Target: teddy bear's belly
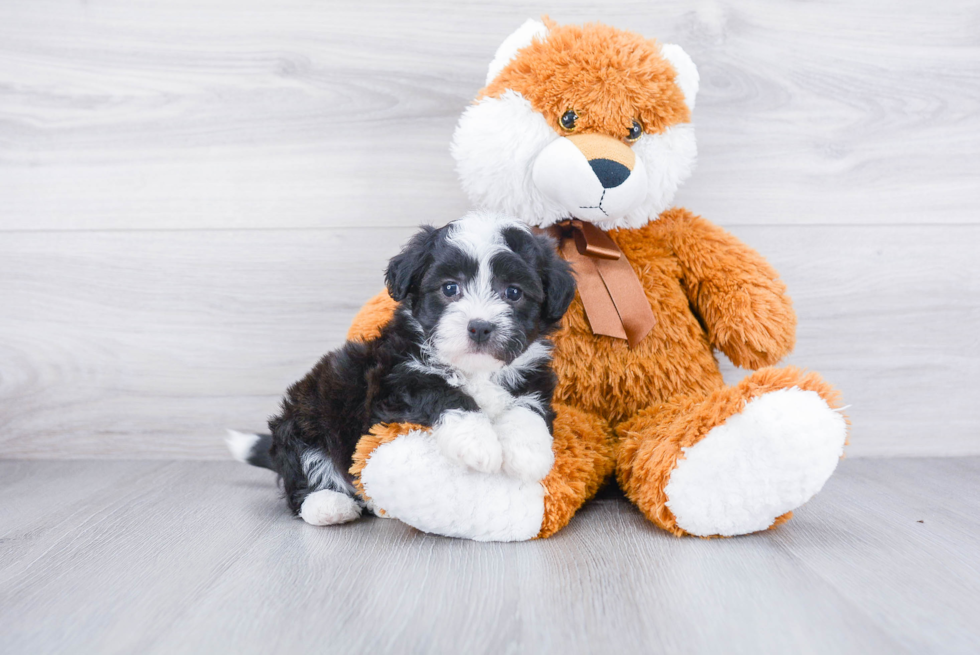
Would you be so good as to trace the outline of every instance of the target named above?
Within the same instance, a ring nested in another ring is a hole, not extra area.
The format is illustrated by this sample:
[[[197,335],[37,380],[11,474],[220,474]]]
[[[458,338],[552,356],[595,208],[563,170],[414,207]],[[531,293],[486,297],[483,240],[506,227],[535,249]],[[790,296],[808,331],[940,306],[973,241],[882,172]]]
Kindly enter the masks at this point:
[[[651,405],[657,404],[679,394],[717,389],[724,384],[705,331],[690,309],[687,299],[676,280],[660,280],[655,296],[651,301],[657,321],[651,331],[635,349],[630,349],[625,340],[592,334],[579,297],[574,300],[563,322],[563,329],[555,337],[554,365],[559,381],[554,400],[581,408],[604,417],[614,425]],[[649,297],[654,294],[646,284]]]

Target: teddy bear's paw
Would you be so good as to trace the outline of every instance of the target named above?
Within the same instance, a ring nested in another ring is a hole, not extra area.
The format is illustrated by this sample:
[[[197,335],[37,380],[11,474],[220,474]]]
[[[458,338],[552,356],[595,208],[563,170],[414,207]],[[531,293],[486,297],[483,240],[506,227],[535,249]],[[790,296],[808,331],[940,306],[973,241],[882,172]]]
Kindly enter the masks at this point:
[[[312,525],[319,526],[333,525],[347,522],[357,519],[361,514],[361,508],[354,499],[345,494],[330,490],[320,490],[309,494],[303,501],[299,515],[303,520]]]
[[[681,529],[698,536],[745,534],[769,528],[778,517],[801,506],[818,492],[836,468],[846,440],[846,422],[842,414],[832,408],[815,392],[792,387],[764,394],[747,402],[742,411],[712,429],[693,446],[683,449],[684,457],[678,461],[664,490],[668,499],[666,503]]]
[[[527,484],[500,473],[484,474],[463,466],[445,457],[427,431],[415,430],[381,445],[372,453],[360,476],[366,494],[376,506],[384,508],[384,515],[401,521],[422,531],[440,535],[484,541],[520,541],[534,538],[541,531],[544,518],[544,488],[540,483]]]
[[[552,437],[544,420],[539,414],[525,407],[519,406],[506,410],[493,424],[502,449],[503,459],[503,471],[507,475],[525,482],[537,482],[546,478],[554,463]]]
[[[440,450],[446,458],[483,473],[495,473],[500,471],[503,459],[501,446],[492,423],[482,412],[450,411],[445,414],[433,430],[433,436]]]

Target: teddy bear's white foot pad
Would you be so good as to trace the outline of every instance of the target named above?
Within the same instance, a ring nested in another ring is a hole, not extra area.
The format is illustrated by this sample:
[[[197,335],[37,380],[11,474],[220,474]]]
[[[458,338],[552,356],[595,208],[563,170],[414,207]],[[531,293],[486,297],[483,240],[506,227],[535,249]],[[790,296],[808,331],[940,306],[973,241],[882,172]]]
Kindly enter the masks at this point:
[[[544,514],[544,489],[539,482],[525,483],[500,473],[488,474],[472,470],[443,456],[431,435],[420,431],[413,431],[378,447],[371,455],[361,474],[361,480],[368,497],[388,515],[425,532],[480,541],[517,541],[531,539],[540,532]]]
[[[799,507],[818,493],[837,466],[846,438],[846,422],[841,413],[830,408],[817,393],[793,387],[768,393],[748,401],[741,413],[733,415],[694,445],[684,449],[684,458],[679,460],[665,489],[667,504],[678,525],[689,533],[700,536],[733,536],[763,530],[771,526],[777,517]]]
[[[309,524],[318,526],[334,525],[351,521],[361,516],[361,508],[354,499],[347,495],[330,490],[320,490],[309,494],[303,501],[300,512],[300,517]]]

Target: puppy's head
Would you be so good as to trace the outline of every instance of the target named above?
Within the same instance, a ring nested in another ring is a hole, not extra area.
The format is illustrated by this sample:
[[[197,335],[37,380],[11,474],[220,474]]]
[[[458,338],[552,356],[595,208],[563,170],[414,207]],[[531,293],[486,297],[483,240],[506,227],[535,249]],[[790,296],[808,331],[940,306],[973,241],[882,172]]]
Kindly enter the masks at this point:
[[[410,240],[402,252],[391,260],[385,275],[390,295],[411,313],[423,333],[427,354],[438,362],[468,373],[496,370],[511,362],[555,328],[574,297],[575,284],[568,265],[558,258],[551,238],[533,234],[523,223],[494,214],[472,213],[439,229],[427,227]]]

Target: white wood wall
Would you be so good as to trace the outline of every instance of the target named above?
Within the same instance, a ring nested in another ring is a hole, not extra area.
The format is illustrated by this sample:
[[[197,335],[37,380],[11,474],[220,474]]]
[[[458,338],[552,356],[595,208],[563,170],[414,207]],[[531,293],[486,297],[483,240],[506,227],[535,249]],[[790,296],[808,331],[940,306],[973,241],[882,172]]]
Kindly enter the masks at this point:
[[[357,307],[381,286],[383,265],[419,222],[445,223],[467,210],[447,149],[456,118],[476,92],[498,42],[525,19],[545,11],[561,22],[599,20],[683,45],[699,65],[703,83],[695,116],[701,165],[677,201],[729,229],[770,258],[791,288],[800,318],[798,346],[790,362],[821,371],[844,390],[853,422],[851,456],[980,454],[980,11],[976,2],[731,0],[726,2],[564,2],[551,4],[429,1],[370,3],[231,0],[133,2],[8,0],[0,4],[0,457],[223,458],[223,427],[262,428],[284,388],[340,340]]]

